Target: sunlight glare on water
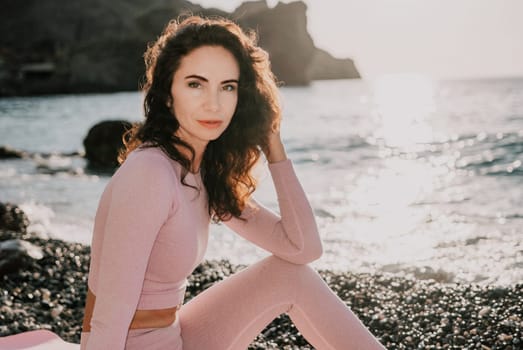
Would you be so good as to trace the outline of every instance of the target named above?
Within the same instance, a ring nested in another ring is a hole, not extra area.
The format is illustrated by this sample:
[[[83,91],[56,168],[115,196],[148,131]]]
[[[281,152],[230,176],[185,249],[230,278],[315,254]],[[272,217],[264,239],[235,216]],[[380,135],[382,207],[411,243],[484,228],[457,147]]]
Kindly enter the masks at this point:
[[[352,238],[364,244],[373,244],[382,251],[382,261],[378,258],[375,262],[383,263],[394,261],[400,263],[424,260],[435,254],[434,248],[439,243],[437,238],[419,230],[432,220],[432,209],[430,205],[417,207],[417,203],[430,202],[440,188],[446,187],[454,175],[446,165],[448,159],[425,159],[417,154],[437,138],[434,132],[436,113],[434,98],[434,82],[427,78],[416,75],[390,75],[376,81],[372,86],[373,103],[375,107],[376,129],[368,141],[378,146],[381,162],[368,168],[365,176],[360,176],[346,194],[350,205],[346,210],[369,220],[360,220],[355,225],[350,214],[346,217],[348,230],[370,233],[364,235],[360,234]],[[450,134],[442,125],[438,125],[440,134]]]
[[[435,111],[434,94],[434,84],[432,80],[423,76],[417,75],[396,74],[380,77],[373,85],[374,100],[376,108],[376,117],[381,125],[375,134],[376,138],[383,139],[386,144],[390,146],[410,146],[415,143],[426,142],[430,142],[434,137],[432,128],[428,121]]]

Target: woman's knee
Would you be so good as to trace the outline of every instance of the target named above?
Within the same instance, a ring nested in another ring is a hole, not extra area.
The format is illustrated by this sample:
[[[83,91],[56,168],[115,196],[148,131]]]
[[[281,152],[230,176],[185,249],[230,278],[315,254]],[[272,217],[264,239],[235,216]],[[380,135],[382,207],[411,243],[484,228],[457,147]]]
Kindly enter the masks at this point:
[[[263,264],[264,273],[271,277],[271,278],[281,280],[281,283],[288,284],[295,288],[300,288],[304,279],[312,275],[316,275],[317,273],[312,267],[306,264],[295,264],[273,255],[272,255],[264,259]]]

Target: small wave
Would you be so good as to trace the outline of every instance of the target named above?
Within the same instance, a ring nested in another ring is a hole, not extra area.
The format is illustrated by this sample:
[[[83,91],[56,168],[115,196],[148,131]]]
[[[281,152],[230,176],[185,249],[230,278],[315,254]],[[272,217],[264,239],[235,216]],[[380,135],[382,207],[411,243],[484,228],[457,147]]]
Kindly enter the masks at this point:
[[[316,164],[320,165],[342,167],[355,165],[356,166],[364,162],[380,159],[378,147],[370,141],[358,135],[352,135],[341,137],[335,137],[327,139],[323,138],[316,139],[311,142],[304,143],[303,140],[295,140],[289,142],[287,148],[290,155],[296,163],[307,164]]]
[[[446,214],[452,223],[469,223],[486,224],[490,224],[496,222],[511,220],[523,219],[523,214],[516,212],[506,213],[508,212],[501,212],[493,215],[486,213],[479,213],[479,211],[470,210],[465,212],[466,211],[461,211],[451,210]]]
[[[35,159],[35,160],[38,165],[38,167],[54,169],[66,169],[70,167],[72,163],[72,162],[71,158],[57,155],[51,155],[48,157],[43,157],[39,155],[33,158]]]
[[[33,158],[36,163],[36,168],[39,173],[51,175],[60,174],[65,173],[71,175],[83,175],[84,171],[82,167],[75,166],[74,158],[69,156],[58,155],[54,155],[54,154],[47,157],[43,157],[40,155],[38,155]]]
[[[433,280],[442,283],[450,283],[454,282],[455,278],[455,274],[449,271],[446,271],[440,268],[436,269],[429,266],[407,266],[403,264],[391,264],[382,266],[379,270],[386,273],[391,273],[405,277],[414,278],[420,280]]]
[[[51,224],[52,220],[55,216],[54,212],[51,208],[41,204],[37,204],[34,202],[27,203],[23,203],[18,206],[24,211],[28,218],[30,223],[27,229],[29,232],[33,233],[42,238],[47,239],[49,238],[49,234],[51,230]]]
[[[303,164],[312,163],[316,164],[327,165],[331,163],[331,159],[324,157],[319,156],[316,152],[314,154],[303,156],[298,157],[294,157],[293,160],[296,164]]]
[[[314,210],[314,214],[319,217],[323,218],[334,219],[337,217],[328,211],[320,208],[318,208]]]
[[[39,152],[35,152],[19,149],[12,148],[8,145],[0,145],[0,150],[4,157],[5,158],[0,158],[0,160],[4,159],[23,158],[48,158],[53,156],[64,157],[83,157],[84,155],[83,153],[78,151],[64,152],[55,152],[51,153]]]
[[[288,152],[305,153],[316,152],[325,150],[326,151],[342,151],[344,152],[356,149],[370,147],[375,148],[376,146],[372,141],[372,139],[363,137],[359,135],[348,135],[350,136],[336,137],[320,138],[304,144],[303,140],[291,140],[288,144]]]
[[[515,115],[510,115],[506,117],[506,120],[509,121],[519,121],[523,120],[523,115],[519,115],[513,114]]]
[[[478,235],[480,236],[475,236],[461,240],[444,240],[437,243],[434,247],[436,249],[459,248],[459,247],[476,245],[484,241],[486,241],[490,239],[489,237],[482,235]]]
[[[507,165],[498,165],[482,169],[480,169],[479,174],[487,176],[519,176],[523,175],[523,169],[519,165],[515,168],[512,163]]]
[[[507,219],[523,219],[523,214],[508,214],[510,215],[505,215],[504,218]]]
[[[479,243],[479,242],[483,240],[487,240],[489,238],[485,236],[478,236],[476,237],[469,238],[465,240],[465,245],[475,245]]]
[[[4,161],[7,167],[0,169],[0,177],[12,178],[19,175],[22,176],[29,176],[37,174],[50,175],[55,175],[57,174],[64,175],[78,176],[86,174],[86,162],[84,158],[77,155],[65,154],[51,154],[35,153],[30,157],[26,157],[22,159],[12,159]]]
[[[448,165],[459,170],[471,171],[477,175],[492,176],[520,176],[523,172],[522,160],[523,148],[523,135],[520,131],[511,133],[480,133],[472,137],[472,135],[462,135],[444,144],[432,144],[427,146],[425,152],[417,154],[419,157],[450,156],[454,160]]]
[[[443,198],[438,200],[434,199],[430,200],[419,200],[412,203],[411,206],[422,206],[437,205],[446,204],[444,205],[453,204],[458,204],[466,202],[471,200],[471,197],[467,196],[459,196],[455,197]]]
[[[85,244],[90,244],[91,230],[92,221],[75,218],[64,220],[64,218],[57,219],[54,210],[47,206],[33,202],[27,202],[19,205],[29,219],[29,223],[27,231],[43,239],[49,239],[51,238],[74,242],[79,242]]]

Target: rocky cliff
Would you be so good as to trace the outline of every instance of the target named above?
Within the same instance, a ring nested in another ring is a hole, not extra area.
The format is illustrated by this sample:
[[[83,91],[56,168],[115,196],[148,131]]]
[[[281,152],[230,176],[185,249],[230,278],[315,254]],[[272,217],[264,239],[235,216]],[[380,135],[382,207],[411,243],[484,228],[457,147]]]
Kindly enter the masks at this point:
[[[303,85],[315,79],[360,78],[352,60],[339,60],[316,48],[307,30],[306,5],[300,1],[287,4],[280,3],[273,8],[269,8],[264,0],[243,3],[232,14],[213,8],[204,8],[184,0],[79,0],[75,1],[63,0],[48,1],[30,0],[4,0],[0,18],[0,95],[18,95],[29,94],[137,90],[143,70],[142,55],[148,42],[154,40],[169,20],[185,13],[189,13],[232,18],[244,28],[254,29],[259,33],[260,45],[270,53],[273,69],[278,78],[287,85]]]

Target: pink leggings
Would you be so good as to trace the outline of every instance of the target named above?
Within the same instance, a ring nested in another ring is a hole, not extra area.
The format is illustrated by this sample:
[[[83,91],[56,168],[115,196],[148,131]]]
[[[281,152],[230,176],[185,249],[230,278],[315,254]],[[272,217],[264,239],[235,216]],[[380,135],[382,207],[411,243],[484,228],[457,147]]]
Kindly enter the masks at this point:
[[[222,281],[201,293],[181,308],[180,312],[181,332],[184,350],[209,349],[246,349],[258,334],[275,318],[283,313],[287,313],[297,328],[310,344],[319,350],[328,349],[384,349],[352,312],[324,282],[316,271],[307,265],[297,265],[273,256],[269,256]]]
[[[152,330],[130,330],[126,349],[154,349],[166,349],[166,343],[173,350],[182,350],[182,338],[184,350],[200,350],[204,349],[227,350],[245,350],[258,334],[275,318],[283,313],[287,313],[299,331],[309,343],[319,350],[328,349],[384,349],[352,312],[327,285],[315,270],[307,265],[297,265],[273,256],[269,256],[216,284],[198,295],[180,309],[179,318],[170,328]]]

